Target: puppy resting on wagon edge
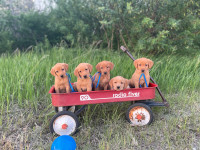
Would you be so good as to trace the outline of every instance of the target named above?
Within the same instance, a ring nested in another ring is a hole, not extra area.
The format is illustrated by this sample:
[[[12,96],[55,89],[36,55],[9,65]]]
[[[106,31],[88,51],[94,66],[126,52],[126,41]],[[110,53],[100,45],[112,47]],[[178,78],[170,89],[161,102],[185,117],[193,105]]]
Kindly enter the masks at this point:
[[[130,88],[129,85],[129,80],[124,78],[121,76],[117,76],[113,78],[112,78],[109,83],[110,89],[112,90],[116,90],[117,91],[125,89]]]
[[[64,63],[58,63],[53,67],[52,68],[50,72],[54,77],[55,75],[55,92],[58,93],[70,93],[70,89],[71,90],[69,85],[68,76],[67,77],[66,73],[68,70],[68,64]]]
[[[134,61],[134,65],[136,69],[130,80],[130,86],[132,87],[139,88],[140,84],[142,87],[146,87],[149,86],[150,77],[149,73],[149,69],[151,69],[153,65],[154,64],[152,60],[145,58],[139,58]],[[146,77],[146,81],[145,83],[145,79]]]
[[[92,79],[90,77],[90,73],[92,72],[93,66],[91,64],[87,63],[80,63],[76,68],[74,71],[74,74],[77,78],[76,87],[78,91],[79,92],[92,91]]]

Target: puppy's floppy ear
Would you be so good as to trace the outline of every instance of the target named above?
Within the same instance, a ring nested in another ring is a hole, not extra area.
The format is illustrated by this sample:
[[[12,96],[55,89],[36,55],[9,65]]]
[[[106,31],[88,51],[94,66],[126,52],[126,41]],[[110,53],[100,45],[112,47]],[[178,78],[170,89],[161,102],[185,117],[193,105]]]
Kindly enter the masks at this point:
[[[76,67],[74,71],[74,74],[77,78],[79,76],[78,72],[78,68]]]
[[[64,63],[63,64],[63,65],[65,69],[65,71],[68,71],[68,64]]]
[[[112,90],[113,88],[113,80],[112,78],[109,82],[110,89]]]
[[[126,89],[129,85],[129,80],[128,79],[124,79],[124,89]]]
[[[101,62],[96,65],[96,69],[99,73],[100,71],[100,64]]]
[[[133,64],[134,64],[135,68],[138,68],[138,64],[140,60],[138,59],[136,59]]]
[[[93,67],[92,65],[88,63],[87,66],[88,64],[89,71],[91,74]]]
[[[54,77],[55,75],[55,71],[54,67],[52,67],[50,72]]]
[[[147,58],[148,62],[148,68],[151,69],[154,63],[152,60],[148,59]]]
[[[114,67],[114,64],[111,62],[109,64],[112,71]]]

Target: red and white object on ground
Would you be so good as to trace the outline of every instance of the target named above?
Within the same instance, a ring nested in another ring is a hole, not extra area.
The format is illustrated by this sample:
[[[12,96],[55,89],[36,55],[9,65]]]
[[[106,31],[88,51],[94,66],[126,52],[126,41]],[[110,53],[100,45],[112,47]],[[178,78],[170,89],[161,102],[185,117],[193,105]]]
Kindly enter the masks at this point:
[[[50,125],[50,129],[52,133],[54,132],[58,135],[71,135],[75,133],[77,128],[78,128],[79,124],[77,116],[73,113],[68,111],[62,111],[58,113],[52,118]]]
[[[127,120],[131,123],[132,126],[142,126],[150,124],[153,120],[153,115],[152,111],[148,105],[140,103],[136,103],[132,105],[131,105],[127,111],[126,116]]]

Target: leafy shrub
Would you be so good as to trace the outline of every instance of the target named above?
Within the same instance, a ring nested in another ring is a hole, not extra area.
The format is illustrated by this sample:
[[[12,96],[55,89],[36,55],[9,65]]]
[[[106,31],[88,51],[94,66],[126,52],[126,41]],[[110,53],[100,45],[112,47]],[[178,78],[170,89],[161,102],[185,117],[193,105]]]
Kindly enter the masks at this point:
[[[118,49],[122,44],[135,51],[155,53],[170,52],[185,52],[198,51],[200,47],[200,22],[199,15],[200,0],[159,0],[153,1],[144,0],[140,1],[134,0],[128,0],[124,1],[120,0],[111,0],[107,1],[93,0],[84,1],[86,0],[54,0],[56,7],[52,8],[49,12],[31,12],[14,15],[10,13],[4,13],[3,17],[0,20],[0,52],[3,52],[7,50],[15,50],[17,47],[21,49],[44,42],[46,37],[51,45],[55,45],[59,43],[64,43],[69,47],[73,47],[77,46],[84,47],[91,45],[101,46],[101,48]]]

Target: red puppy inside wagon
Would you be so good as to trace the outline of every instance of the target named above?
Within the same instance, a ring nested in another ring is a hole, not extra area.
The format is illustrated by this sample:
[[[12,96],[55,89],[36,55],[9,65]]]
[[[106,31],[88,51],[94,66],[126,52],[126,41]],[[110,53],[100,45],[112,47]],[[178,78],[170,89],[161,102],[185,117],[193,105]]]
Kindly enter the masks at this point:
[[[74,134],[79,126],[78,116],[85,108],[89,104],[109,103],[114,102],[121,102],[132,101],[133,103],[127,110],[126,117],[129,122],[132,126],[142,126],[150,124],[153,120],[153,115],[151,107],[156,106],[170,106],[166,100],[163,96],[158,86],[153,79],[149,76],[151,81],[148,85],[141,88],[130,88],[118,91],[114,90],[89,91],[85,92],[60,93],[55,93],[55,88],[56,87],[52,86],[49,92],[52,98],[52,104],[56,109],[58,112],[52,119],[50,125],[50,129],[52,133],[56,133],[58,135],[70,135]],[[78,105],[82,105],[82,107],[73,113],[73,112],[68,111],[68,107],[72,106],[76,106]],[[155,92],[156,88],[163,101],[159,102],[153,101],[155,98]],[[135,60],[126,48],[122,46],[121,48],[133,61]],[[144,75],[142,79],[146,80]],[[57,109],[61,107],[62,109]],[[63,110],[59,112],[58,110]]]

